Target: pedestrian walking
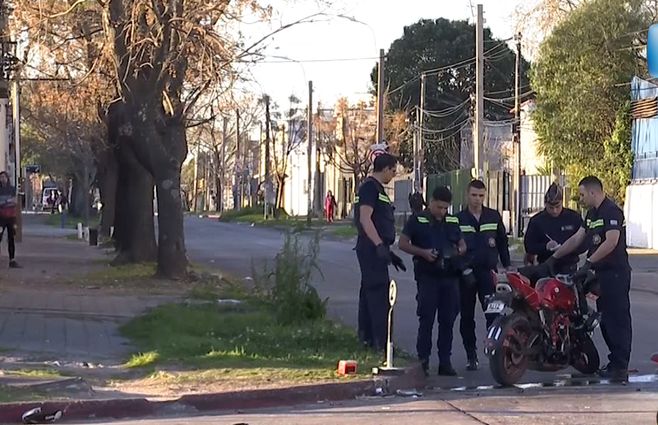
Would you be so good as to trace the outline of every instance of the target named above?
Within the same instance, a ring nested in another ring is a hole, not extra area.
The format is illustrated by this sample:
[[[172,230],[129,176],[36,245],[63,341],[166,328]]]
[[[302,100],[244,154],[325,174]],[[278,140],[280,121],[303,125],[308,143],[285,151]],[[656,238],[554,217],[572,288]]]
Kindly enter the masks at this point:
[[[414,273],[417,286],[417,314],[419,321],[416,349],[418,357],[425,375],[429,376],[429,366],[435,317],[438,323],[437,349],[439,360],[438,375],[457,376],[451,362],[453,335],[453,326],[459,311],[460,298],[459,293],[459,277],[463,271],[462,264],[458,257],[466,253],[466,245],[461,232],[458,218],[447,213],[452,201],[452,195],[448,187],[440,187],[434,190],[427,209],[418,213],[414,213],[407,221],[400,237],[399,246],[401,250],[413,255]]]
[[[405,270],[403,262],[397,255],[390,251],[390,247],[395,241],[394,207],[384,188],[393,178],[396,172],[397,160],[394,156],[385,153],[377,156],[374,160],[374,171],[360,186],[355,201],[354,222],[358,232],[357,241],[355,248],[361,274],[361,282],[359,296],[358,323],[358,332],[360,340],[368,346],[378,351],[382,351],[386,348],[387,332],[387,319],[389,304],[388,294],[390,281],[388,267],[391,263],[397,269]]]
[[[572,209],[563,207],[563,190],[557,183],[552,183],[544,196],[545,208],[530,219],[524,238],[524,245],[527,256],[531,257],[540,265],[552,256],[555,251],[580,229],[583,222],[580,214]],[[558,273],[569,274],[576,271],[580,252],[576,251],[562,258],[555,264],[554,271]]]
[[[16,219],[17,212],[16,197],[16,189],[11,185],[8,173],[4,172],[0,172],[0,244],[4,234],[7,234],[9,261],[9,268],[20,268],[15,259],[15,241]]]
[[[66,224],[67,215],[68,207],[68,199],[63,191],[59,191],[59,195],[57,199],[58,210],[60,214],[60,224],[61,228],[65,228]]]
[[[579,183],[580,200],[588,209],[585,221],[577,232],[562,245],[547,262],[553,264],[570,254],[575,253],[584,242],[587,249],[587,261],[576,271],[576,277],[586,275],[590,269],[595,271],[599,286],[599,296],[597,300],[597,309],[601,314],[601,328],[604,339],[610,351],[608,365],[599,371],[601,376],[614,382],[626,382],[628,378],[628,367],[630,359],[632,338],[632,327],[629,296],[631,277],[631,269],[627,252],[625,220],[623,212],[613,201],[606,197],[601,180],[594,176],[589,176],[582,179]]]
[[[325,198],[325,217],[327,222],[332,223],[334,219],[335,211],[337,207],[337,203],[333,194],[331,190],[329,190]]]
[[[488,208],[483,205],[486,193],[486,186],[481,180],[472,180],[467,187],[467,208],[457,214],[462,232],[467,246],[467,252],[466,256],[473,269],[474,285],[463,280],[460,289],[461,308],[460,331],[467,356],[467,370],[472,371],[477,370],[479,366],[476,348],[475,319],[475,311],[476,297],[480,301],[483,311],[486,310],[485,297],[492,294],[494,290],[493,273],[497,270],[498,256],[504,268],[509,269],[511,264],[506,231],[500,215],[496,210]],[[492,317],[486,317],[487,329],[492,324]]]

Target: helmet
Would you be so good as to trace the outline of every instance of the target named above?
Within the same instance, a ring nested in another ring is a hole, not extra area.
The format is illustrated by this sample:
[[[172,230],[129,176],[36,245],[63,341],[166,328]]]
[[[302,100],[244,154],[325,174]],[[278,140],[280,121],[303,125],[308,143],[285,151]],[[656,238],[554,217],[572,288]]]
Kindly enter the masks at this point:
[[[546,204],[553,205],[561,204],[563,200],[563,193],[562,189],[560,185],[554,182],[549,187],[545,195],[544,200]]]

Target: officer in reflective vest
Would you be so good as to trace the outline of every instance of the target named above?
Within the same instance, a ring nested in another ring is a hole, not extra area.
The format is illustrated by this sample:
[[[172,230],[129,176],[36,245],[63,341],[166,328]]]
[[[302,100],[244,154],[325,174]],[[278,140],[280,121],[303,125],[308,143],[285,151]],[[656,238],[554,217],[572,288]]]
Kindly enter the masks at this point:
[[[460,288],[461,308],[460,331],[467,356],[467,370],[472,371],[477,370],[479,366],[476,348],[475,319],[475,313],[476,295],[485,310],[485,297],[494,293],[493,272],[497,270],[498,256],[504,268],[509,269],[511,264],[506,231],[500,215],[497,211],[483,206],[484,199],[486,194],[486,187],[482,181],[474,180],[469,183],[467,190],[467,208],[457,214],[462,232],[467,246],[467,257],[472,267],[476,283],[472,286],[463,282]],[[491,324],[491,317],[487,317],[487,329]]]
[[[626,244],[625,218],[622,211],[613,201],[606,197],[601,180],[594,176],[589,176],[582,179],[579,184],[580,201],[589,209],[582,227],[554,253],[547,262],[553,263],[575,251],[584,242],[588,248],[586,263],[576,271],[575,278],[586,275],[590,269],[594,269],[600,287],[597,308],[601,315],[601,328],[604,339],[610,351],[609,364],[600,371],[601,376],[614,382],[626,382],[628,378],[628,367],[631,353],[632,327],[629,296],[631,276],[631,271]]]
[[[377,156],[374,160],[374,172],[360,186],[355,200],[354,221],[358,231],[357,243],[355,248],[361,272],[361,284],[359,296],[358,327],[359,338],[366,345],[378,351],[385,350],[387,335],[389,276],[388,267],[391,263],[397,268],[404,270],[404,265],[399,257],[389,250],[395,239],[394,208],[383,187],[393,179],[396,172],[397,160],[394,156],[385,153]]]
[[[439,362],[438,375],[457,376],[451,362],[451,355],[453,336],[453,326],[459,310],[459,277],[463,272],[459,258],[467,249],[460,230],[458,218],[447,213],[452,200],[452,194],[448,188],[442,186],[434,190],[428,208],[424,211],[412,215],[407,222],[400,237],[399,246],[401,250],[413,255],[414,271],[417,288],[417,315],[419,319],[419,325],[416,348],[418,357],[425,375],[429,375],[429,360],[431,353],[433,328],[436,317],[439,326],[437,342]]]

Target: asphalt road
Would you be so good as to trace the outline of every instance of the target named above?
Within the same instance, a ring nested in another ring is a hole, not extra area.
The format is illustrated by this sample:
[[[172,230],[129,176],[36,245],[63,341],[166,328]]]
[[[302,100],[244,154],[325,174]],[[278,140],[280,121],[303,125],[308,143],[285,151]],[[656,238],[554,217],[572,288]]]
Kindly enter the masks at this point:
[[[271,260],[281,248],[283,236],[279,230],[239,224],[221,223],[215,220],[187,217],[185,223],[186,243],[189,256],[192,261],[218,268],[230,274],[244,278],[251,278],[252,266],[262,267],[263,261]],[[323,275],[314,275],[314,283],[322,297],[329,297],[329,314],[332,318],[356,327],[359,283],[360,276],[352,242],[331,240],[321,240],[319,265]],[[649,359],[650,355],[658,350],[658,341],[656,337],[656,323],[658,307],[658,283],[655,278],[658,267],[658,255],[645,253],[640,255],[632,255],[633,279],[631,296],[634,333],[631,369],[637,369],[641,373],[655,373],[655,366]],[[411,272],[399,273],[392,270],[391,276],[398,282],[398,299],[395,312],[394,340],[397,346],[415,355],[415,341],[417,330],[417,318],[415,314],[415,283]],[[456,320],[453,347],[453,364],[460,376],[456,378],[436,378],[436,385],[443,387],[486,385],[493,384],[485,357],[480,353],[481,369],[476,372],[468,372],[464,369],[466,360]],[[530,372],[524,378],[523,383],[540,382],[554,379],[557,374]],[[607,362],[607,349],[598,330],[595,335],[603,363]],[[477,315],[477,328],[479,342],[484,335],[484,317],[480,309]],[[407,254],[401,254],[409,266],[411,262]],[[570,369],[558,373],[560,374],[576,372]],[[478,351],[482,348],[478,343]]]

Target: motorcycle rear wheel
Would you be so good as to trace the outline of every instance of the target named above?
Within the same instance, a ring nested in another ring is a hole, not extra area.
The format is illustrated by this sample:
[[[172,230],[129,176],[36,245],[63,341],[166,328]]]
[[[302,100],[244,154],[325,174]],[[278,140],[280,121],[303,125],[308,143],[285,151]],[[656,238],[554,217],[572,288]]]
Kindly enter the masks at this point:
[[[500,328],[500,335],[497,341],[489,362],[492,375],[496,382],[504,386],[511,386],[515,384],[522,378],[528,367],[527,345],[530,338],[531,332],[530,324],[526,318],[518,313],[515,313],[509,316],[501,316],[492,324],[492,328],[496,327]]]

